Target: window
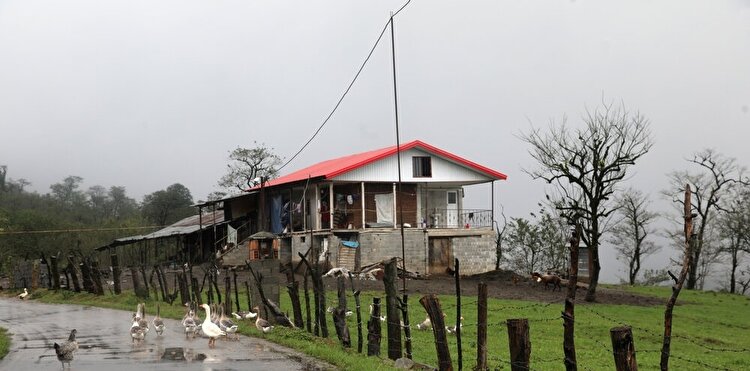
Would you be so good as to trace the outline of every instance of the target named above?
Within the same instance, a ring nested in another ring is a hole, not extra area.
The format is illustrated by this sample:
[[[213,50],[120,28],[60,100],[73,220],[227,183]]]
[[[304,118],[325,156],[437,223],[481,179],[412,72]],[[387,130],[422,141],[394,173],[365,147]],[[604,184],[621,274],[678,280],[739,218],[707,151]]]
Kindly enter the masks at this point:
[[[431,164],[431,157],[423,156],[414,156],[413,159],[413,177],[432,177]]]

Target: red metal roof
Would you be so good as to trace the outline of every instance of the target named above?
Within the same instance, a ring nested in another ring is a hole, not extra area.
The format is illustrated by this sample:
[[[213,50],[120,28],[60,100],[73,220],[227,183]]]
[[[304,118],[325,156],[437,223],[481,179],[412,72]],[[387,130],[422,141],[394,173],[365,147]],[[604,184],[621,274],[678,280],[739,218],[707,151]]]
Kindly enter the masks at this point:
[[[307,180],[308,176],[313,179],[321,177],[324,179],[330,179],[348,172],[362,167],[397,153],[397,149],[395,145],[389,147],[342,157],[325,161],[319,163],[272,180],[266,183],[266,186],[273,186]],[[400,145],[401,151],[418,148],[463,165],[486,175],[497,180],[503,180],[508,179],[506,175],[468,160],[456,155],[425,143],[417,140]]]

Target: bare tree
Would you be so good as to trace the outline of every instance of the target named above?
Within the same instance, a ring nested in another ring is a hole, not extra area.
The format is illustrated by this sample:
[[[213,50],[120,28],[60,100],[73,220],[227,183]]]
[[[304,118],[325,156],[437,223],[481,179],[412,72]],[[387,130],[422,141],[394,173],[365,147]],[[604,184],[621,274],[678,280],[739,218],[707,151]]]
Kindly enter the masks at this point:
[[[267,180],[275,178],[278,173],[278,169],[282,161],[282,159],[274,153],[274,149],[266,146],[264,143],[259,144],[255,142],[255,147],[251,148],[244,148],[238,147],[230,153],[229,157],[232,162],[227,165],[228,171],[225,175],[220,178],[218,185],[227,189],[237,189],[241,191],[245,191],[260,184],[260,180]]]
[[[592,265],[589,288],[585,300],[595,301],[600,269],[599,252],[600,239],[603,233],[603,222],[615,211],[610,205],[610,199],[616,190],[616,186],[625,178],[627,169],[650,150],[652,146],[648,120],[638,113],[632,113],[622,106],[616,107],[611,104],[604,104],[592,111],[587,110],[583,118],[584,126],[577,129],[569,129],[564,118],[562,124],[557,125],[553,122],[547,132],[532,128],[530,132],[520,137],[531,145],[530,155],[540,164],[538,169],[525,171],[535,179],[541,179],[554,186],[561,194],[564,202],[557,207],[569,217],[581,217],[584,226],[583,241],[588,246]]]
[[[618,258],[625,261],[628,266],[628,277],[630,285],[635,285],[642,261],[646,257],[658,251],[659,247],[651,241],[645,240],[653,232],[650,225],[657,217],[656,213],[648,211],[649,198],[640,191],[630,188],[616,197],[616,203],[618,207],[620,218],[611,230],[611,236],[608,241],[613,244],[615,249],[618,253]]]
[[[738,185],[733,191],[732,200],[726,208],[722,210],[719,219],[719,232],[721,241],[720,253],[726,257],[730,268],[729,285],[729,293],[736,293],[738,278],[738,270],[744,261],[744,255],[750,253],[750,187]]]
[[[504,213],[504,208],[501,206],[500,214],[502,218],[502,222],[500,224],[496,219],[494,222],[496,230],[496,241],[495,239],[496,247],[496,259],[495,270],[499,270],[501,262],[504,258],[503,253],[503,243],[505,240],[505,234],[507,230],[508,224],[507,218]]]
[[[742,180],[742,175],[744,168],[737,164],[734,158],[724,156],[712,149],[706,149],[694,154],[692,158],[687,161],[699,168],[697,172],[683,171],[678,171],[670,174],[670,189],[663,192],[666,196],[671,197],[674,203],[681,209],[683,201],[679,198],[680,190],[687,182],[695,192],[692,200],[693,208],[700,218],[700,222],[697,229],[696,244],[692,250],[692,258],[686,285],[687,289],[696,289],[701,278],[701,271],[704,275],[708,272],[698,267],[703,263],[703,267],[710,267],[710,259],[700,259],[706,247],[709,227],[717,216],[719,211],[725,209],[730,200],[725,198],[729,193],[732,186],[738,183],[748,183],[747,179]]]

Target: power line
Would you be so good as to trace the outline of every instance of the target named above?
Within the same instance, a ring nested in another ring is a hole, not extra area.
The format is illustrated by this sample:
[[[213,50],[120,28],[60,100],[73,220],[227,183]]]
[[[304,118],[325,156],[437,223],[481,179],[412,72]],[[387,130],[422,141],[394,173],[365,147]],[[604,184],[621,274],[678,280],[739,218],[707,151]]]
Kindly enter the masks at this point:
[[[144,226],[140,227],[119,227],[97,228],[66,229],[50,230],[43,230],[21,231],[0,231],[0,236],[7,235],[22,235],[43,234],[62,233],[85,232],[113,231],[124,230],[145,229],[149,229],[162,228],[165,226]]]
[[[385,24],[371,49],[352,80],[347,87],[331,111],[314,133],[294,155],[281,166],[277,170],[279,171],[285,167],[295,159],[312,141],[319,133],[327,123],[341,104],[344,99],[354,84],[368,62],[389,26],[391,21],[391,18],[396,16],[401,11],[411,2],[411,0],[407,0],[407,2],[393,14]]]

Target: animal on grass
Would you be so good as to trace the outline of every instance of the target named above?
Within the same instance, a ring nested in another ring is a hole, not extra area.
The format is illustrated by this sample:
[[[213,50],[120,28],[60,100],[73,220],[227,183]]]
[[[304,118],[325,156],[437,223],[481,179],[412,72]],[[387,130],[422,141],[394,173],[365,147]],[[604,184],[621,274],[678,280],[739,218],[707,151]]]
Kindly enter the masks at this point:
[[[253,308],[258,315],[256,316],[256,320],[255,324],[257,329],[262,332],[264,333],[268,333],[273,330],[274,326],[273,326],[266,320],[261,318],[260,314],[260,310],[257,306]]]
[[[18,295],[18,298],[24,300],[28,299],[29,298],[29,294],[26,287],[25,289],[24,287],[24,292]]]
[[[542,274],[535,272],[531,275],[533,280],[544,285],[545,290],[552,284],[552,292],[556,288],[561,292],[561,279],[558,275],[545,273],[546,274]]]
[[[65,364],[67,363],[69,368],[72,361],[74,352],[78,349],[78,343],[76,337],[77,329],[72,329],[67,341],[61,344],[54,342],[54,347],[57,359],[61,362],[63,369],[65,368]]]

